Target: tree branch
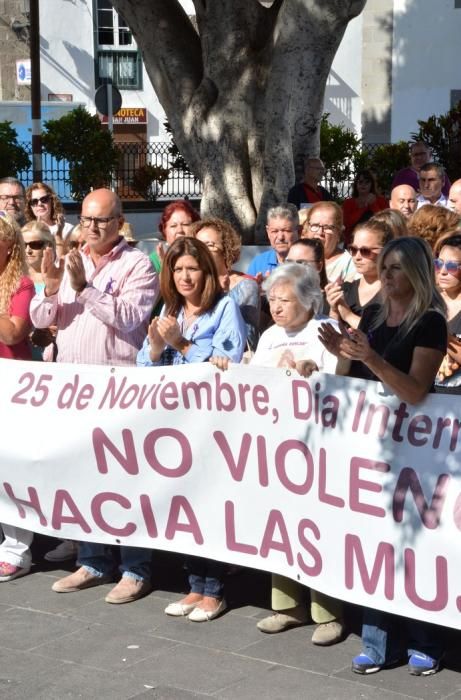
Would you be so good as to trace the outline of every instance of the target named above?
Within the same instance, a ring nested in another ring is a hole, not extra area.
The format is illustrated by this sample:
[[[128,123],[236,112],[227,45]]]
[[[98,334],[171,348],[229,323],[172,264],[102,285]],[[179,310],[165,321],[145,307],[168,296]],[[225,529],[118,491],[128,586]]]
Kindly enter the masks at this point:
[[[200,38],[178,0],[135,0],[113,0],[112,5],[124,18],[142,49],[144,62],[155,91],[166,112],[178,111],[183,112],[187,107],[203,76],[203,69]],[[151,29],[150,38],[146,39],[147,28]]]

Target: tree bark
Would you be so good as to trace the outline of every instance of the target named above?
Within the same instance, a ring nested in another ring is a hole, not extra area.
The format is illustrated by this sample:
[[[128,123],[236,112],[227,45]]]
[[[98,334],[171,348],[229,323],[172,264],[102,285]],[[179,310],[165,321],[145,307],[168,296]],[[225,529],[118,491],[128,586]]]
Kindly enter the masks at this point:
[[[319,148],[319,127],[327,78],[335,54],[349,21],[363,10],[366,0],[194,0],[198,33],[177,0],[113,0],[113,5],[128,23],[142,52],[146,69],[171,125],[177,146],[203,185],[202,215],[220,216],[230,221],[242,235],[244,242],[266,243],[264,223],[268,207],[286,202],[288,190],[294,182],[294,161],[305,155],[317,155]]]

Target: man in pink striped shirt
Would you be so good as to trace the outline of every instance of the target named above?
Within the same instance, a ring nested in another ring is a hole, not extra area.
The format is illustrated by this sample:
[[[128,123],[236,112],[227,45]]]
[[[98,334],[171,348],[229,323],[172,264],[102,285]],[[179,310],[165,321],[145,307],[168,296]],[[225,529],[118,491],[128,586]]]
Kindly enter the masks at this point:
[[[158,279],[147,256],[128,245],[119,232],[124,220],[119,199],[111,190],[99,189],[89,194],[83,201],[81,223],[87,232],[87,243],[81,252],[74,248],[58,267],[54,264],[52,248],[45,249],[43,258],[45,290],[34,298],[31,305],[31,318],[35,327],[46,328],[54,324],[58,326],[58,361],[75,363],[135,365],[137,352],[146,337],[149,317],[158,294]]]
[[[90,193],[83,201],[80,222],[87,232],[87,242],[81,251],[73,250],[56,267],[51,248],[44,250],[42,272],[46,288],[32,300],[30,314],[35,327],[42,328],[57,325],[58,362],[125,365],[134,365],[137,353],[146,335],[149,318],[159,294],[158,278],[147,256],[128,245],[119,231],[124,221],[120,200],[116,194],[106,189],[99,189]],[[54,591],[62,593],[77,591],[105,583],[112,579],[115,568],[112,549],[102,544],[83,542],[79,545],[79,570],[55,582],[52,587]],[[140,598],[151,590],[150,575],[151,550],[122,546],[120,550],[122,578],[106,597],[106,601],[112,603],[126,603]]]

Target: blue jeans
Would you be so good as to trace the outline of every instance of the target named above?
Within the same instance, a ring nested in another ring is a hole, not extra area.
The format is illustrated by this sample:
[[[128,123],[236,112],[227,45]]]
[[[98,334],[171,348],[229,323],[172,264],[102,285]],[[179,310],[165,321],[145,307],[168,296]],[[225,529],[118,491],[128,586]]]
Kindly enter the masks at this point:
[[[224,584],[222,579],[225,565],[221,562],[219,562],[200,557],[188,556],[186,559],[186,565],[189,572],[189,583],[191,592],[198,593],[204,596],[220,599],[223,597]]]
[[[362,638],[363,652],[372,659],[375,663],[385,665],[394,663],[416,652],[423,653],[437,660],[442,656],[443,650],[439,637],[439,632],[437,627],[430,624],[411,619],[399,617],[377,610],[366,608],[364,612],[362,631]]]
[[[79,542],[79,550],[78,565],[83,566],[93,575],[98,576],[110,576],[115,572],[116,564],[113,549],[110,545],[86,542]],[[123,576],[129,576],[138,580],[149,580],[151,575],[151,564],[152,550],[142,548],[123,546],[119,546],[121,562],[119,569]]]

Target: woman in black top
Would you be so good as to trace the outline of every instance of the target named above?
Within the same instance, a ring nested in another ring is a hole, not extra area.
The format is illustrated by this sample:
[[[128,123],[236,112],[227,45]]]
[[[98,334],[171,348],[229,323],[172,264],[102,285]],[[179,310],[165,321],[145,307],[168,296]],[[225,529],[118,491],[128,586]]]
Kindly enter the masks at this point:
[[[353,259],[357,272],[362,276],[351,282],[334,281],[326,285],[325,289],[327,300],[330,306],[330,316],[338,320],[344,320],[350,327],[358,328],[363,309],[369,304],[381,301],[380,291],[381,287],[377,264],[378,256],[385,244],[394,238],[393,229],[384,222],[379,222],[372,219],[357,226],[353,234],[353,241],[348,249]]]
[[[432,389],[435,377],[446,350],[447,338],[444,303],[435,286],[434,266],[430,247],[423,239],[404,237],[392,241],[385,246],[378,260],[378,268],[382,285],[383,305],[370,305],[363,314],[358,329],[350,329],[340,334],[330,326],[323,325],[320,337],[328,351],[351,360],[349,375],[382,382],[403,401],[413,404],[420,403]],[[431,625],[414,620],[399,618],[384,612],[367,608],[364,612],[362,632],[363,652],[352,661],[352,670],[361,674],[373,673],[399,660],[402,653],[402,642],[407,634],[408,671],[415,675],[431,675],[439,669],[442,648]]]

